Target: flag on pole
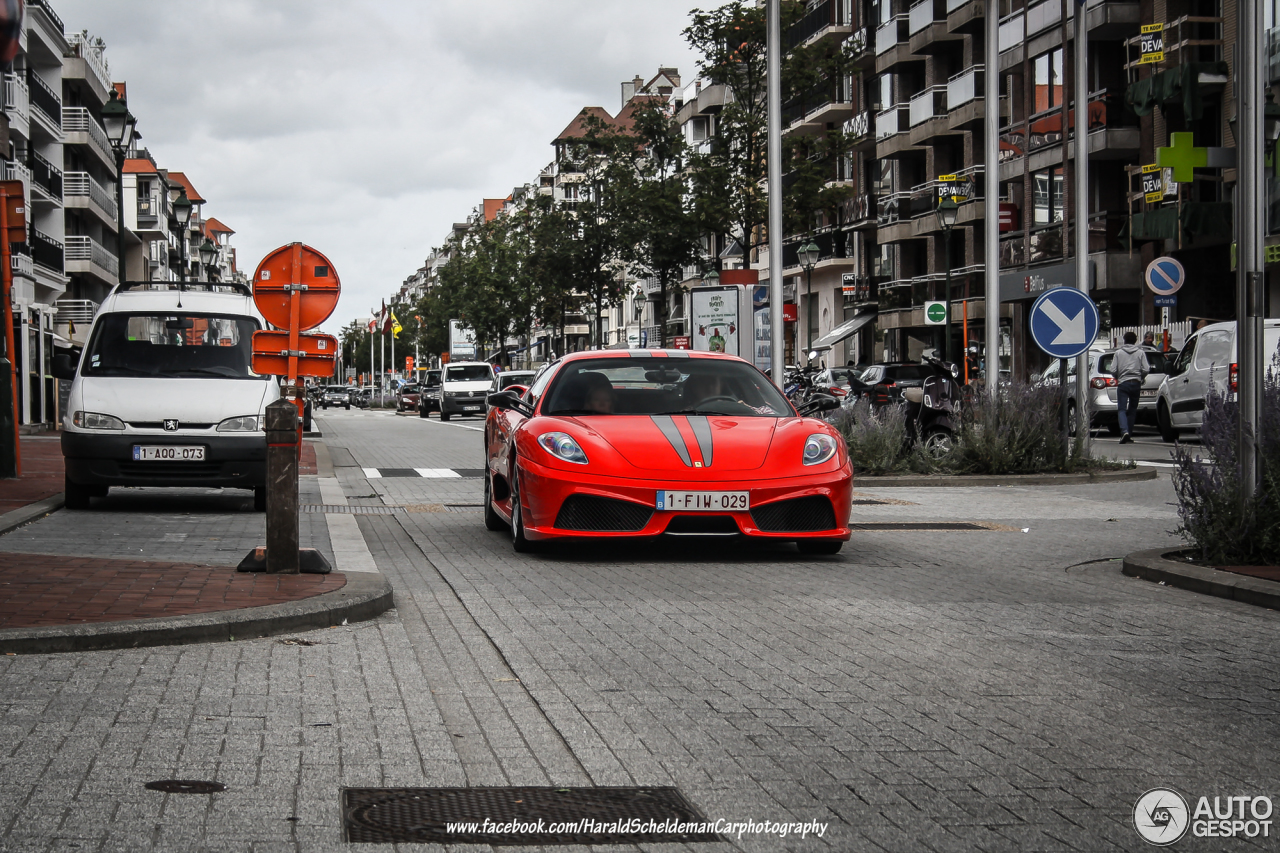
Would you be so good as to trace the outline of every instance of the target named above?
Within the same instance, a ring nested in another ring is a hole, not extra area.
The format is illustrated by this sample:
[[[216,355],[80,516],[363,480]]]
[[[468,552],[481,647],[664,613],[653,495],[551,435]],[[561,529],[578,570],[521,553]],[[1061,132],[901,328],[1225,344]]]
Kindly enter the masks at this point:
[[[393,310],[390,312],[389,325],[393,338],[398,338],[398,334],[404,329],[396,317]]]

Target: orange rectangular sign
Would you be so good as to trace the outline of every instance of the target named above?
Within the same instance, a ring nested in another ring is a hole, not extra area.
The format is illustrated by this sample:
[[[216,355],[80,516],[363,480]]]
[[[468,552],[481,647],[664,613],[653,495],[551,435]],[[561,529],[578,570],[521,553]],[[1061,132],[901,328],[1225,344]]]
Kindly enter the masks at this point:
[[[314,333],[298,335],[298,351],[289,351],[289,333],[284,331],[256,331],[252,340],[252,369],[257,374],[288,376],[290,357],[297,357],[297,376],[329,376],[333,374],[338,348],[337,339],[331,335]]]
[[[0,181],[0,192],[4,197],[4,203],[7,209],[7,224],[9,232],[8,237],[11,243],[27,243],[26,224],[26,208],[23,184],[19,179],[10,181]]]

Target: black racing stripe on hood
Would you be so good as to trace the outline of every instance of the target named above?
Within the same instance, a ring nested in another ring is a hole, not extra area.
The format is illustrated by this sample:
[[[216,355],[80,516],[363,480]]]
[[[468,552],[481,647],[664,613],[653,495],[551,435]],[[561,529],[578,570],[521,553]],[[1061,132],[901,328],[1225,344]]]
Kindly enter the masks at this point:
[[[664,415],[660,416],[651,416],[651,419],[659,429],[672,447],[677,453],[687,467],[692,467],[692,462],[690,454],[683,437],[671,416]]]
[[[687,419],[698,442],[704,466],[709,468],[712,464],[713,447],[712,432],[707,417],[703,416],[689,416]]]

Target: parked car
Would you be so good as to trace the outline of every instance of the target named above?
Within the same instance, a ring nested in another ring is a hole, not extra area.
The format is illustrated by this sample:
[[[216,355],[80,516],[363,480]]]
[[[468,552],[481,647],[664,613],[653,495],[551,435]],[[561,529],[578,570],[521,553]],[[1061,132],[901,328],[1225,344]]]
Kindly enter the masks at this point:
[[[396,394],[397,412],[410,411],[417,410],[419,404],[420,394],[420,386],[415,383],[402,384]]]
[[[1113,370],[1116,349],[1089,350],[1089,388],[1093,412],[1091,427],[1104,428],[1112,435],[1121,435],[1118,415],[1117,384]],[[1144,350],[1150,371],[1142,386],[1136,421],[1141,424],[1156,425],[1156,400],[1159,388],[1165,376],[1167,361],[1161,352]],[[1059,361],[1054,360],[1044,374],[1032,375],[1032,381],[1038,384],[1056,386],[1060,384]],[[1077,377],[1076,359],[1069,359],[1067,378],[1069,387]],[[1069,417],[1074,426],[1075,400],[1069,402]]]
[[[367,409],[371,407],[374,397],[375,389],[369,385],[351,389],[351,399],[353,404],[358,408]]]
[[[426,418],[432,410],[438,410],[438,397],[442,371],[438,369],[427,370],[420,385],[418,410],[421,417]]]
[[[756,541],[795,542],[802,553],[833,554],[850,538],[849,517],[853,473],[841,434],[832,425],[804,413],[839,405],[829,395],[798,411],[752,363],[723,353],[668,350],[635,355],[623,349],[572,353],[544,368],[525,396],[499,391],[485,424],[486,474],[484,485],[485,526],[492,531],[509,529],[514,549],[523,551],[539,540],[740,534]]]
[[[266,444],[264,421],[266,407],[280,397],[280,385],[270,376],[255,374],[251,368],[252,336],[265,325],[247,289],[232,285],[237,292],[215,292],[192,284],[181,294],[149,281],[142,290],[127,282],[113,288],[97,313],[78,364],[68,355],[57,355],[51,368],[56,377],[72,381],[60,435],[65,469],[64,496],[67,509],[87,509],[91,498],[105,496],[111,486],[252,488],[256,510],[266,509]]]
[[[491,363],[483,362],[460,362],[447,364],[442,370],[442,383],[437,398],[441,421],[448,421],[453,414],[472,414],[484,416],[487,408],[486,399],[495,377]]]
[[[871,387],[860,379],[861,370],[847,366],[828,368],[821,371],[813,379],[814,388],[824,393],[828,393],[842,400],[854,400],[870,391]]]
[[[348,390],[349,386],[343,385],[331,385],[325,390],[321,398],[321,408],[326,409],[331,406],[342,407],[348,410],[351,408],[351,397]]]
[[[513,385],[518,385],[528,387],[532,382],[538,371],[531,370],[509,370],[498,374],[491,385],[490,393],[501,391]]]
[[[905,388],[922,386],[924,380],[934,374],[934,368],[917,362],[873,363],[862,372],[859,381],[868,387],[866,393],[870,396],[873,403],[882,404],[901,402],[903,398],[902,393]]]
[[[1222,395],[1234,396],[1237,389],[1237,339],[1235,321],[1207,325],[1189,337],[1159,388],[1156,402],[1157,422],[1162,438],[1167,442],[1175,442],[1181,432],[1200,429],[1206,400],[1212,390]],[[1265,319],[1264,323],[1263,346],[1263,371],[1268,367],[1280,344],[1280,319]]]

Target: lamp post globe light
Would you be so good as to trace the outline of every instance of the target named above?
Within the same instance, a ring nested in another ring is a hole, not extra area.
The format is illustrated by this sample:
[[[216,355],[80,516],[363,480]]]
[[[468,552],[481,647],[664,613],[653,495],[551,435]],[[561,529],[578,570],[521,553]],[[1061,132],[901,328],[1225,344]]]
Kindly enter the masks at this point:
[[[210,238],[206,237],[199,249],[199,254],[201,262],[206,272],[206,281],[212,281],[212,268],[217,255],[217,246],[212,242]]]
[[[185,283],[187,274],[186,236],[186,226],[189,221],[193,206],[192,202],[187,198],[185,190],[181,190],[179,197],[173,204],[174,216],[180,227],[180,249],[181,255],[180,284]]]
[[[806,286],[807,290],[806,303],[806,355],[811,350],[813,342],[813,331],[812,270],[819,258],[820,249],[814,242],[810,241],[799,248],[797,253],[799,262],[806,272]]]
[[[115,156],[117,171],[116,191],[117,209],[117,241],[118,263],[117,268],[118,282],[123,283],[125,279],[125,222],[123,200],[123,172],[125,156],[132,143],[136,124],[136,120],[128,110],[124,101],[120,99],[118,91],[112,89],[109,101],[102,107],[102,119],[105,130]]]
[[[957,219],[959,206],[952,197],[946,197],[941,200],[936,210],[937,217],[945,236],[944,243],[946,266],[945,293],[944,299],[946,315],[945,332],[945,358],[948,363],[954,363],[952,348],[951,301],[951,235]]]

